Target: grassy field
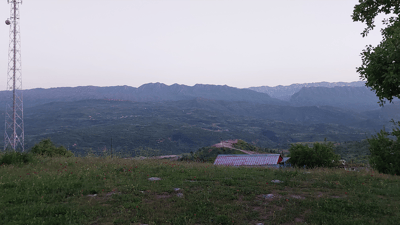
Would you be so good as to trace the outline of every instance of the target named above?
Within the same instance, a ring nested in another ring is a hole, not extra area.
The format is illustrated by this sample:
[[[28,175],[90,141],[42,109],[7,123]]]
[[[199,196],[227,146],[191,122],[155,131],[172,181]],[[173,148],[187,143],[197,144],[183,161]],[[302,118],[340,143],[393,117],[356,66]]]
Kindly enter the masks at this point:
[[[0,224],[189,224],[341,224],[398,224],[400,220],[400,180],[398,176],[383,175],[368,171],[353,172],[342,169],[317,169],[311,170],[221,167],[206,163],[192,163],[163,160],[139,160],[100,158],[93,157],[73,158],[38,158],[36,162],[19,166],[5,165],[0,166]],[[149,181],[150,177],[160,177],[160,181]],[[284,183],[272,183],[271,180],[280,180]]]

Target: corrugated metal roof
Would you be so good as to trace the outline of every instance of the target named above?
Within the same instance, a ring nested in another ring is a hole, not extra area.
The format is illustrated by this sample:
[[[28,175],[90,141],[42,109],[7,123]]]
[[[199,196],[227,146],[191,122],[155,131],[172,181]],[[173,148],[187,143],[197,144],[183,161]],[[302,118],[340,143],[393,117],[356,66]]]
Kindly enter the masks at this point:
[[[291,167],[291,165],[290,160],[289,162],[290,157],[284,157],[281,163],[281,166],[284,167]]]
[[[283,162],[285,162],[289,160],[291,158],[289,157],[284,157],[282,161]]]
[[[233,154],[227,155],[222,154],[218,155],[213,165],[241,166],[261,166],[272,165],[277,164],[282,161],[282,158],[280,154],[254,154],[250,155],[246,154]]]

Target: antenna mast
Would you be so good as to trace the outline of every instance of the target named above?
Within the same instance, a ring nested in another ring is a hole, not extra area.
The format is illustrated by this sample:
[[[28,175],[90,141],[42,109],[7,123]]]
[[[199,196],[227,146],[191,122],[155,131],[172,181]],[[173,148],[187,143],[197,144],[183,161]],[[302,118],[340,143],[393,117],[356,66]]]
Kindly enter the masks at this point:
[[[10,25],[9,36],[9,46],[8,57],[9,55],[7,78],[7,87],[6,91],[8,95],[8,100],[6,104],[5,121],[4,150],[8,149],[24,151],[24,133],[23,110],[22,80],[21,65],[21,52],[20,29],[19,23],[20,17],[19,7],[23,0],[7,0],[10,5],[10,18],[5,21],[6,25]]]

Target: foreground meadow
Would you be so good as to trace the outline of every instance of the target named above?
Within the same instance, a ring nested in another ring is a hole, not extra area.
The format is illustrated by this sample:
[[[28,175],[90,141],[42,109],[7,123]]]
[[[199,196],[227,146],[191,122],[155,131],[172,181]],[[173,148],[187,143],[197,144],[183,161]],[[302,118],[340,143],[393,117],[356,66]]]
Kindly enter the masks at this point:
[[[398,224],[400,220],[400,180],[398,176],[381,175],[370,171],[350,172],[343,169],[317,169],[311,170],[293,169],[242,168],[214,166],[209,163],[192,163],[163,160],[140,160],[99,158],[95,157],[73,158],[37,158],[34,163],[17,166],[4,164],[0,168],[0,224],[259,224],[390,224]],[[151,181],[152,176],[162,180]],[[272,180],[284,181],[280,183],[273,183]]]

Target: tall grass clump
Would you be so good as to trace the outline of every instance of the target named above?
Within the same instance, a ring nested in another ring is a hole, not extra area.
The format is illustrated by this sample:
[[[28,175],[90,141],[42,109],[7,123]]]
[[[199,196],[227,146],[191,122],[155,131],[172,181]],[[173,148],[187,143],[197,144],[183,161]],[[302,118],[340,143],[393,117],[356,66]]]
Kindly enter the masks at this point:
[[[51,157],[62,156],[67,157],[71,157],[75,155],[70,151],[69,151],[63,146],[57,147],[52,143],[50,139],[44,139],[37,144],[31,149],[31,153],[36,154],[34,155],[39,155]]]
[[[24,153],[12,151],[8,151],[0,155],[0,165],[7,165],[26,164],[32,162],[33,162],[33,158],[32,154],[28,153]]]

